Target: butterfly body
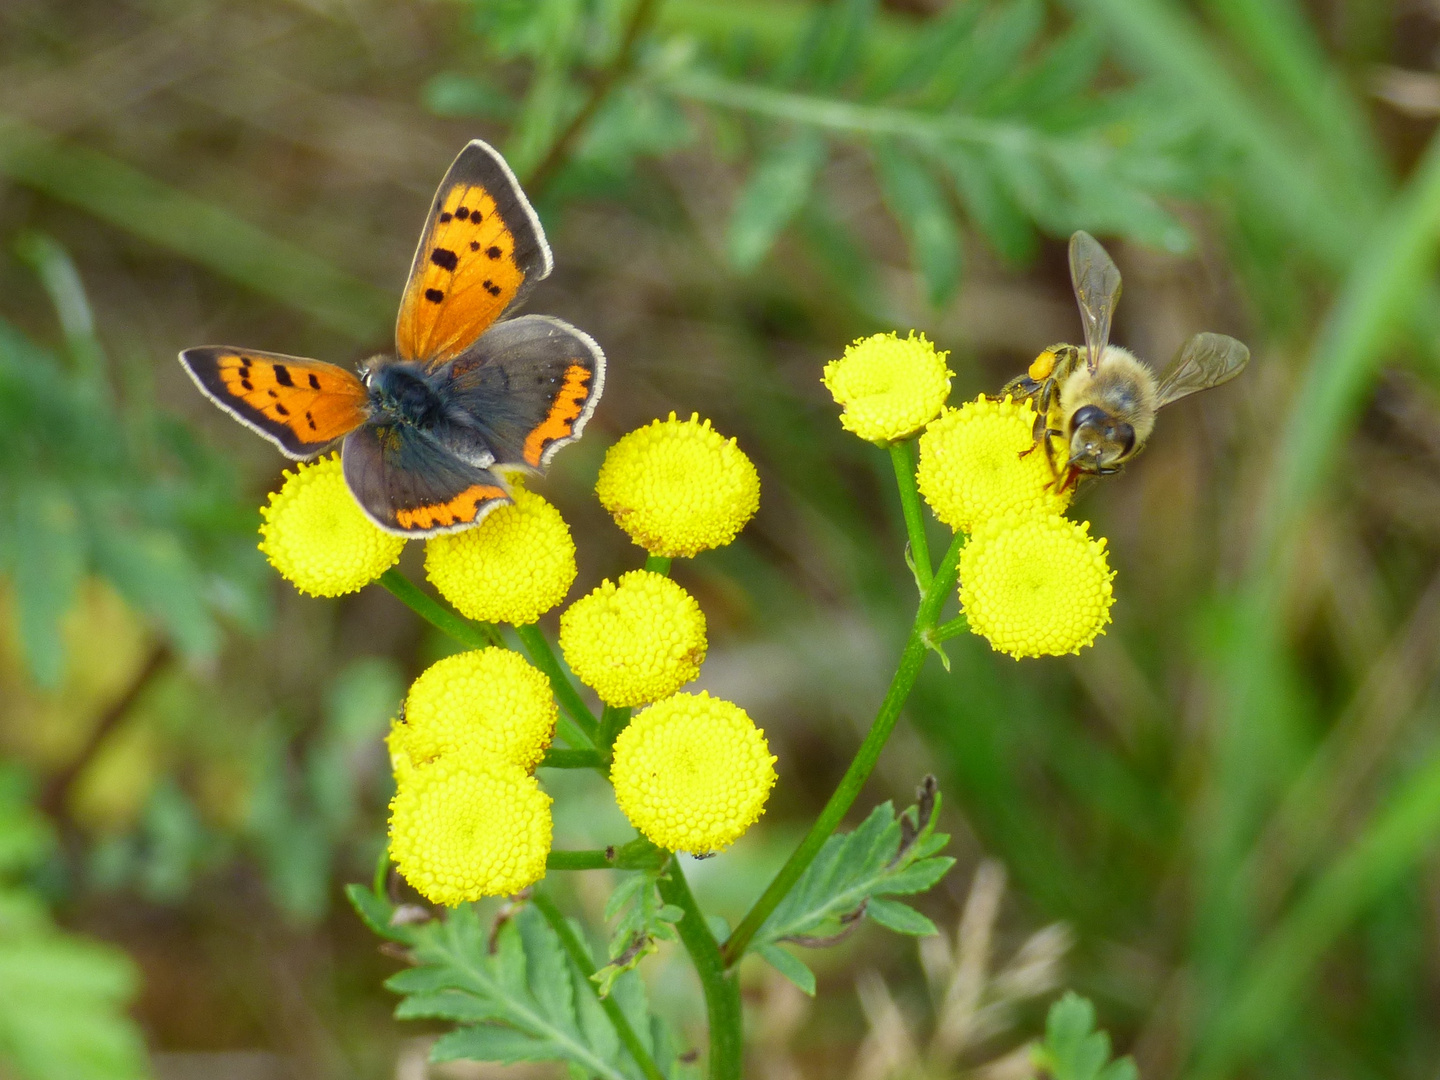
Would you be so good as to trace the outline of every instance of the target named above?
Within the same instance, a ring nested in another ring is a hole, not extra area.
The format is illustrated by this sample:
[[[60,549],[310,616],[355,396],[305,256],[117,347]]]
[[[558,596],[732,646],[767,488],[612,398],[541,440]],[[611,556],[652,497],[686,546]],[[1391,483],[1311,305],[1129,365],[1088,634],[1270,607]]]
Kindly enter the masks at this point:
[[[345,477],[360,506],[382,528],[407,535],[425,536],[472,527],[491,509],[508,501],[506,472],[544,469],[558,449],[579,437],[603,392],[604,354],[589,336],[559,319],[535,314],[501,319],[551,268],[551,256],[539,222],[509,168],[494,149],[477,140],[463,150],[442,182],[417,250],[398,319],[395,355],[374,357],[357,374],[322,361],[227,347],[185,349],[180,360],[198,386],[215,403],[295,459],[311,458],[342,438]]]

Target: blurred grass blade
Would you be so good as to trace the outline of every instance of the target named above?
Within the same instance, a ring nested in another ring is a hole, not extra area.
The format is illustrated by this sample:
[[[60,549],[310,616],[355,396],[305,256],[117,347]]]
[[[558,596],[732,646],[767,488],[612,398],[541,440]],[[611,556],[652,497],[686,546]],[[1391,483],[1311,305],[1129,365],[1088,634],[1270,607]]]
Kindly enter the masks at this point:
[[[727,246],[732,265],[743,272],[754,269],[767,255],[783,229],[805,204],[816,176],[825,159],[826,145],[823,136],[812,130],[800,130],[774,146],[762,157],[738,198],[729,227]]]
[[[17,253],[34,267],[53,303],[73,362],[82,378],[93,390],[102,386],[104,374],[104,353],[95,329],[93,314],[78,269],[63,246],[52,237],[41,233],[29,232],[21,235],[16,243]]]
[[[1438,747],[1396,790],[1362,835],[1316,880],[1259,948],[1237,994],[1230,1000],[1224,1016],[1201,1042],[1202,1053],[1191,1080],[1213,1080],[1233,1074],[1237,1065],[1275,1033],[1301,1001],[1306,982],[1324,952],[1364,909],[1397,886],[1440,841],[1440,751]]]
[[[247,286],[361,343],[374,343],[388,335],[396,307],[395,297],[343,272],[315,254],[272,235],[221,208],[166,185],[107,155],[53,138],[26,122],[0,116],[0,174],[82,209],[96,217]]]
[[[79,511],[63,489],[49,486],[25,485],[18,496],[16,518],[10,542],[15,558],[13,578],[16,595],[20,639],[27,666],[37,684],[50,690],[59,686],[65,669],[64,619],[74,601],[85,570],[85,549]]]
[[[931,305],[938,308],[953,296],[959,283],[962,267],[961,236],[945,192],[923,164],[892,144],[879,143],[872,149],[887,204],[902,226],[916,267]]]

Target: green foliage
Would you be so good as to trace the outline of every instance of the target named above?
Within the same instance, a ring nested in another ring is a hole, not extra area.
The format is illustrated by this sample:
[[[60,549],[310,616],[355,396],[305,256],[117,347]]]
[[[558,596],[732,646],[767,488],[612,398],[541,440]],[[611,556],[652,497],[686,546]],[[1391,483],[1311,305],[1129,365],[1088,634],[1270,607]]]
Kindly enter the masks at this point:
[[[609,962],[596,973],[595,980],[602,996],[609,994],[616,978],[625,972],[635,969],[643,958],[658,949],[657,941],[675,941],[677,936],[674,925],[683,915],[683,911],[674,905],[664,903],[659,894],[657,882],[662,870],[636,872],[623,879],[607,901],[604,916],[606,921],[615,920],[609,945]]]
[[[524,903],[503,909],[488,929],[473,905],[463,905],[440,918],[409,925],[396,918],[396,910],[367,889],[352,884],[347,893],[363,919],[377,933],[406,946],[414,966],[393,976],[386,985],[404,997],[395,1013],[401,1018],[450,1020],[460,1025],[437,1041],[431,1056],[434,1061],[465,1059],[506,1063],[550,1060],[566,1062],[577,1075],[612,1080],[637,1080],[643,1076],[601,1007],[595,988],[570,964],[558,936],[535,907]],[[683,1074],[672,1041],[660,1021],[650,1016],[643,984],[637,973],[614,975],[610,994],[666,1077]]]
[[[124,1010],[136,991],[137,977],[131,962],[115,948],[57,930],[37,892],[25,883],[25,875],[52,854],[53,838],[47,822],[25,801],[23,781],[13,770],[0,772],[0,1070],[21,1080],[136,1080],[147,1075],[143,1040]]]
[[[52,294],[70,350],[69,363],[0,318],[0,486],[9,494],[0,507],[0,568],[13,584],[23,654],[34,679],[43,686],[57,686],[65,667],[61,624],[87,574],[101,576],[189,657],[213,657],[220,646],[219,616],[229,615],[254,625],[263,616],[257,588],[261,563],[253,548],[248,523],[234,514],[233,479],[219,463],[200,452],[183,432],[145,413],[127,416],[109,382],[84,293],[68,256],[53,241],[32,237],[27,248]]]
[[[814,994],[814,977],[802,962],[779,946],[783,942],[818,948],[836,943],[849,934],[864,916],[897,933],[921,937],[938,933],[932,921],[910,907],[887,897],[918,894],[932,887],[954,865],[954,858],[938,855],[950,838],[934,830],[940,798],[932,777],[920,788],[918,804],[897,815],[889,802],[876,807],[853,832],[832,835],[795,885],[757,932],[750,947],[806,993]]]
[[[1095,1030],[1095,1009],[1091,1002],[1073,992],[1068,992],[1051,1006],[1047,1017],[1045,1039],[1032,1051],[1036,1066],[1044,1071],[1054,1080],[1140,1080],[1133,1060],[1129,1057],[1111,1061],[1110,1039],[1107,1033]]]

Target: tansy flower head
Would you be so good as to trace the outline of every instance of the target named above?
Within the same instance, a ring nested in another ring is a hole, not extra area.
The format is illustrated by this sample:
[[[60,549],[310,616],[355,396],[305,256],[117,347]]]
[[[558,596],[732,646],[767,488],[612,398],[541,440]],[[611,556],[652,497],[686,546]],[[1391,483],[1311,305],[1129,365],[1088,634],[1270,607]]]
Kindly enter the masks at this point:
[[[842,357],[825,365],[822,381],[842,409],[841,426],[866,440],[885,443],[910,437],[938,415],[949,393],[951,373],[945,364],[947,353],[939,352],[924,336],[913,333],[903,340],[893,333],[879,334],[858,340],[846,348]]]
[[[658,573],[637,569],[621,576],[617,584],[607,580],[589,594],[576,602],[561,616],[559,643],[574,674],[609,705],[621,707],[635,706],[669,696],[697,676],[706,652],[706,621],[698,604],[680,585]]]
[[[474,746],[495,757],[533,771],[551,741],[558,711],[548,679],[516,652],[494,647],[451,655],[430,666],[413,682],[406,700],[403,721],[395,724],[390,741],[392,760],[403,756],[415,765],[427,763],[441,755]]]
[[[1017,657],[1075,653],[1090,643],[1109,621],[1114,573],[1107,564],[1105,539],[1090,538],[1087,526],[1057,515],[992,518],[977,529],[960,554],[960,600],[971,630],[987,639],[996,650]]]
[[[728,545],[759,508],[759,477],[755,468],[733,439],[727,440],[694,414],[689,421],[678,421],[673,411],[668,418],[628,433],[608,450],[595,489],[601,503],[633,541],[653,554],[668,557],[690,557],[706,549]]]
[[[286,472],[280,491],[271,494],[268,504],[262,508],[261,542],[259,547],[274,568],[302,592],[326,598],[358,591],[398,562],[406,538],[383,531],[364,514],[346,485],[338,453],[298,466],[294,473]]]
[[[1044,447],[1034,444],[1035,411],[1029,401],[997,400],[983,397],[946,412],[929,424],[919,441],[918,488],[938,518],[954,530],[968,533],[987,519],[999,515],[1063,513],[1069,502],[1070,494],[1060,490]]]
[[[552,838],[551,799],[539,789],[536,779],[518,765],[496,760],[480,747],[470,747],[409,770],[401,779],[390,809],[390,856],[405,879],[430,902],[450,906],[488,896],[511,895],[543,877]]]
[[[653,843],[672,850],[701,853],[722,849],[742,835],[760,816],[776,778],[774,763],[763,734],[741,708],[727,701],[700,694],[679,693],[638,713],[616,740],[611,775],[618,804],[632,824]]]
[[[512,490],[513,504],[501,506],[489,513],[478,527],[462,532],[431,537],[426,544],[426,575],[442,595],[464,615],[472,619],[521,625],[531,623],[563,600],[576,576],[575,546],[568,527],[557,510],[543,498],[516,485]]]

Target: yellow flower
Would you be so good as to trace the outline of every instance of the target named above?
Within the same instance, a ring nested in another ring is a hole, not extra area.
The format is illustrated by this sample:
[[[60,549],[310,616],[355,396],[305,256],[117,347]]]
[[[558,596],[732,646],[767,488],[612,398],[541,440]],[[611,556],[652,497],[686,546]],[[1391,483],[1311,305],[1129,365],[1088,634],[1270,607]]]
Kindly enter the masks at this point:
[[[678,421],[673,411],[667,421],[655,421],[622,437],[608,451],[595,487],[600,502],[632,540],[652,554],[667,557],[692,557],[700,551],[729,544],[759,508],[759,477],[755,468],[733,439],[727,440],[694,414],[689,421]]]
[[[821,380],[842,409],[841,426],[867,440],[880,443],[897,441],[913,435],[939,414],[950,391],[950,372],[945,363],[948,353],[938,351],[924,336],[913,333],[901,340],[895,333],[877,334],[850,344],[841,358],[827,363]]]
[[[1113,571],[1108,567],[1105,538],[1092,539],[1087,526],[1057,515],[1036,516],[993,518],[980,526],[962,550],[959,565],[961,602],[971,630],[987,639],[996,650],[1017,657],[1078,653],[1081,647],[1091,644],[1110,619]]]
[[[496,758],[533,771],[551,742],[558,712],[548,679],[518,654],[507,649],[493,647],[451,655],[430,666],[413,682],[406,700],[403,719],[394,726],[390,742],[392,757],[403,756],[413,765],[427,763],[441,755],[469,747],[479,747]]]
[[[480,747],[470,747],[411,768],[401,779],[390,809],[390,856],[405,879],[430,902],[450,906],[484,897],[514,894],[543,877],[552,839],[551,799],[539,789],[536,779],[518,765],[496,760]]]
[[[982,398],[946,412],[929,424],[919,441],[918,487],[939,520],[955,530],[968,533],[987,519],[999,515],[1062,513],[1069,504],[1070,492],[1060,492],[1044,447],[1034,445],[1035,412],[1030,402]]]
[[[705,618],[697,602],[678,584],[661,574],[637,569],[620,576],[618,584],[608,580],[574,604],[560,618],[559,643],[573,672],[582,682],[594,689],[602,701],[616,707],[635,706],[667,697],[697,676],[707,649]]]
[[[652,842],[669,849],[700,854],[727,847],[759,819],[776,778],[774,762],[763,734],[741,708],[727,701],[700,694],[679,693],[638,713],[616,740],[611,776],[618,804],[632,824]]]
[[[568,527],[557,510],[543,498],[516,485],[512,489],[513,504],[497,507],[474,529],[431,537],[426,543],[426,575],[443,596],[467,618],[520,625],[531,623],[563,600],[576,576],[575,546]]]
[[[347,488],[338,453],[299,465],[294,473],[286,472],[280,491],[270,495],[268,505],[262,507],[261,543],[259,547],[274,568],[302,592],[317,596],[331,597],[358,591],[397,563],[406,538],[383,531],[366,516]]]

